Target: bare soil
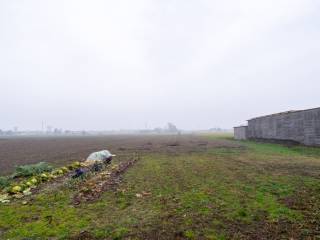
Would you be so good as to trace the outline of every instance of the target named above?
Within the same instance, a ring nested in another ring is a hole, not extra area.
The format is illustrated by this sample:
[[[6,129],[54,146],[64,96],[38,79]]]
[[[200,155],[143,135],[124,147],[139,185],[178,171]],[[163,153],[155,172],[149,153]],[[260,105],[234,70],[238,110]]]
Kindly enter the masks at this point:
[[[208,148],[217,147],[241,147],[240,145],[223,140],[219,141],[205,141],[197,136],[187,135],[180,136],[174,135],[158,136],[137,136],[129,135],[127,136],[100,136],[66,137],[28,137],[0,138],[0,175],[9,174],[13,171],[15,166],[36,163],[43,161],[59,166],[74,161],[79,161],[83,160],[92,152],[104,149],[107,149],[116,154],[131,154],[137,152],[140,154],[152,152],[172,153],[173,154],[204,151]]]

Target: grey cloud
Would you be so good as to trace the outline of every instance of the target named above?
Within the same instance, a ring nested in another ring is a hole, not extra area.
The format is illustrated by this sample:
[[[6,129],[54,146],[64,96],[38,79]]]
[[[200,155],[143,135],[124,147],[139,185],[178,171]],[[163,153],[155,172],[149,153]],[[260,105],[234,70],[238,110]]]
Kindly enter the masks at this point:
[[[319,2],[310,0],[256,1],[250,0],[202,1],[158,1],[154,0],[88,1],[42,1],[38,0],[24,1],[15,0],[0,2],[0,84],[1,88],[0,103],[1,112],[0,129],[7,129],[17,125],[22,129],[40,129],[42,120],[63,129],[99,129],[144,128],[146,121],[150,127],[162,126],[169,121],[174,122],[178,127],[188,129],[203,129],[216,126],[230,128],[253,116],[292,109],[300,109],[320,106],[318,94],[320,87],[319,75],[320,33]]]

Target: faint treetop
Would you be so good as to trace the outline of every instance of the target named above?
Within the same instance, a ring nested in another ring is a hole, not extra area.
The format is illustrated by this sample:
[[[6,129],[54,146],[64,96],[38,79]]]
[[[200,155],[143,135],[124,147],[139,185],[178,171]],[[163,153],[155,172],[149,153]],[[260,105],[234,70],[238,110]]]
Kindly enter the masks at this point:
[[[167,125],[168,132],[178,132],[179,131],[177,127],[176,128],[176,124],[175,126],[174,124],[169,122]]]

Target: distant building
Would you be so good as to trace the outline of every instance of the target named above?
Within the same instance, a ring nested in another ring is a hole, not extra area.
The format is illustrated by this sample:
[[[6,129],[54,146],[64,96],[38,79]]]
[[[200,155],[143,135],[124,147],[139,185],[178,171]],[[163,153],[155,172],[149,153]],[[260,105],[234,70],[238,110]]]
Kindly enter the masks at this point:
[[[248,139],[248,126],[241,126],[237,127],[234,127],[234,135],[235,139],[240,140],[244,140]]]
[[[299,143],[306,145],[315,146],[320,146],[320,108],[315,108],[313,109],[302,110],[296,111],[291,111],[268,115],[255,118],[248,120],[248,126],[242,126],[234,128],[234,133],[235,139],[263,139],[270,140],[287,141],[291,141]]]

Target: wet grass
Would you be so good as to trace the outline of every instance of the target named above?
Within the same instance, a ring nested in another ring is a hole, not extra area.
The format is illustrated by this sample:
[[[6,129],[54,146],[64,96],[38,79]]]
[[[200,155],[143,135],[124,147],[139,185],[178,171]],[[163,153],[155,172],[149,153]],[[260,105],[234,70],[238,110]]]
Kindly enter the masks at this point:
[[[303,147],[286,147],[281,145],[249,142],[242,142],[240,147],[228,147],[210,148],[200,152],[175,154],[161,153],[147,153],[131,168],[126,173],[117,190],[107,192],[96,202],[75,207],[70,202],[74,190],[66,187],[38,195],[26,206],[18,202],[0,206],[0,239],[46,239],[53,236],[61,240],[79,236],[80,231],[87,231],[92,238],[103,239],[235,239],[305,238],[314,239],[320,236],[320,177],[313,167],[320,167],[320,149]],[[234,141],[228,136],[202,136],[209,141]]]

